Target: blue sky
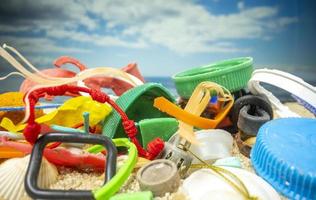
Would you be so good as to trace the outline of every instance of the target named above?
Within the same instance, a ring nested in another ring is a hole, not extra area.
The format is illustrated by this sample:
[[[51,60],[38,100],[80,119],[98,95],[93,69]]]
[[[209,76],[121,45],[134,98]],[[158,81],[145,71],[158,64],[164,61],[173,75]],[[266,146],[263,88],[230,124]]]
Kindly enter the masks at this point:
[[[242,56],[253,56],[256,67],[280,68],[290,72],[301,71],[309,71],[310,76],[316,76],[316,59],[314,55],[316,51],[316,20],[315,13],[316,3],[312,1],[287,0],[273,1],[269,0],[253,1],[216,0],[198,1],[183,0],[165,1],[138,1],[108,1],[72,0],[64,1],[60,0],[50,1],[24,0],[3,0],[0,6],[0,42],[9,44],[15,47],[33,63],[39,68],[46,68],[53,67],[51,63],[56,58],[62,55],[69,55],[79,59],[89,67],[105,66],[120,67],[132,62],[137,62],[144,76],[170,76],[180,71],[194,67],[211,63],[219,60]],[[2,72],[14,70],[1,59],[0,68]]]

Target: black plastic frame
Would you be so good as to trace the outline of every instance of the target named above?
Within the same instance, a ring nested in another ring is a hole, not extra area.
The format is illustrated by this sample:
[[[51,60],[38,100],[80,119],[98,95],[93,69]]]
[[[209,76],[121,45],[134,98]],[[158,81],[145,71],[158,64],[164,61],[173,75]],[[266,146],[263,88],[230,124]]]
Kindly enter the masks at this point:
[[[25,189],[28,195],[34,199],[95,199],[92,192],[89,190],[52,190],[42,189],[38,187],[37,182],[43,154],[43,151],[48,143],[55,142],[66,142],[79,143],[96,144],[103,145],[107,152],[106,156],[105,171],[105,184],[114,176],[116,172],[117,150],[112,140],[105,136],[101,135],[88,134],[84,134],[77,132],[79,133],[52,133],[46,134],[37,139],[36,143],[34,144],[28,167],[25,178]]]

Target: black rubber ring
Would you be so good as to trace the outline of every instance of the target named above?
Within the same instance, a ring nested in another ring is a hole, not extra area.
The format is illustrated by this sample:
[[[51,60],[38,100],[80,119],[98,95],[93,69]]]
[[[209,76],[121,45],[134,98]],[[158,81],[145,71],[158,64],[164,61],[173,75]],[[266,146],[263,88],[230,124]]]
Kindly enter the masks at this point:
[[[268,113],[264,110],[260,108],[256,107],[252,110],[250,105],[245,105],[247,106],[242,107],[239,113],[239,116],[237,124],[239,130],[243,132],[245,134],[249,136],[256,136],[260,127],[265,123],[268,121],[272,120],[271,119]]]
[[[240,109],[246,105],[254,106],[256,106],[261,109],[267,112],[270,117],[270,119],[273,119],[273,110],[269,101],[265,98],[260,96],[251,95],[248,95],[241,97],[236,100],[233,107],[231,112],[232,114],[232,122],[235,128],[236,127],[237,129],[237,125]]]
[[[92,192],[89,190],[52,190],[42,189],[37,186],[37,181],[42,160],[43,152],[45,146],[49,143],[58,141],[63,142],[81,143],[96,144],[103,145],[107,152],[106,156],[105,171],[105,184],[114,176],[116,172],[116,168],[117,150],[111,139],[107,137],[102,135],[88,134],[84,134],[77,132],[79,133],[52,133],[46,134],[37,139],[36,143],[34,144],[28,167],[25,178],[25,189],[28,195],[34,199],[95,199]]]

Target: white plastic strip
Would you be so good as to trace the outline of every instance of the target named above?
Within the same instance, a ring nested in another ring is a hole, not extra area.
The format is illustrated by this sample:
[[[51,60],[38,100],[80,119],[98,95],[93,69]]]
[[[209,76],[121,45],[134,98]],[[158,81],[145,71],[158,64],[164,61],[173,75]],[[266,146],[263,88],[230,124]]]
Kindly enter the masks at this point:
[[[0,77],[0,80],[4,80],[10,77],[10,76],[17,75],[18,76],[25,77],[22,73],[16,72],[12,72],[2,77]]]
[[[0,131],[0,137],[4,137],[3,136],[10,138],[9,139],[15,140],[19,140],[24,139],[24,137],[22,133],[13,133],[6,131]]]
[[[260,84],[261,82],[270,84],[286,91],[297,96],[314,107],[316,107],[316,88],[306,82],[300,78],[293,75],[279,70],[269,69],[259,69],[254,71],[251,78],[248,83],[248,87],[251,93],[265,95],[269,100],[276,111],[276,114],[281,117],[299,117],[301,116],[292,111],[287,107],[280,102],[273,94],[264,88]]]
[[[26,99],[25,103],[27,108],[25,112],[25,116],[22,122],[24,122],[28,119],[29,115],[29,109],[30,105],[28,99],[29,94],[33,91],[40,88],[45,87],[49,87],[61,85],[75,82],[86,79],[92,77],[99,76],[101,75],[107,77],[112,77],[126,82],[134,86],[142,84],[138,82],[136,83],[131,79],[131,75],[123,71],[117,69],[106,67],[87,69],[79,73],[75,77],[69,78],[56,78],[49,77],[45,75],[45,77],[34,74],[28,70],[18,61],[4,49],[5,48],[0,47],[0,55],[5,59],[15,68],[26,77],[39,84],[32,87],[26,95],[25,99]],[[13,48],[6,45],[3,46],[12,51],[20,57],[25,62],[26,59]],[[29,66],[34,70],[36,68],[33,66]],[[29,64],[28,60],[26,63]]]

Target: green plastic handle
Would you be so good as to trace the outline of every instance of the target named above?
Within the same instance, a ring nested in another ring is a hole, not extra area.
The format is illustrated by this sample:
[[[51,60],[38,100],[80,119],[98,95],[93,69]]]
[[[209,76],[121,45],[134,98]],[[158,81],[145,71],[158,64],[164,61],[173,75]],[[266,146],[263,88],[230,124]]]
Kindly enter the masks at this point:
[[[110,200],[151,200],[153,199],[153,195],[151,191],[144,191],[140,192],[124,193],[118,194],[110,198]]]
[[[116,174],[113,178],[102,187],[94,190],[92,192],[93,194],[95,199],[100,200],[107,200],[117,192],[127,179],[136,165],[137,159],[138,154],[136,146],[126,138],[116,138],[118,139],[113,139],[114,144],[118,147],[126,147],[128,150],[128,158],[125,162],[125,163]],[[105,149],[101,146],[99,145],[95,145],[88,149],[89,152],[93,153],[97,153]]]

